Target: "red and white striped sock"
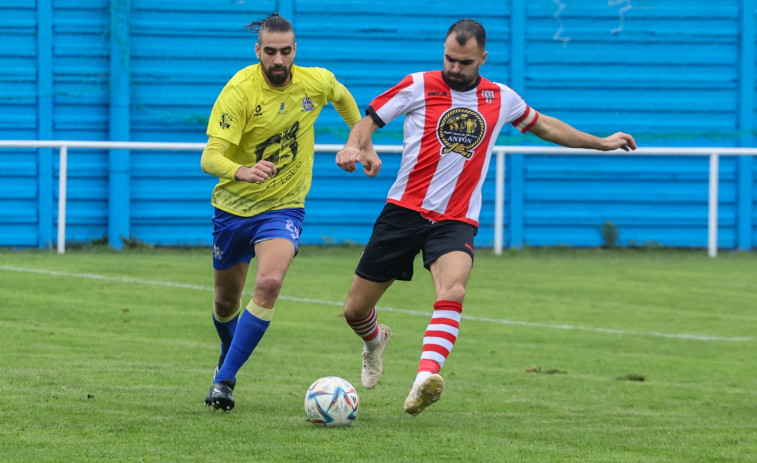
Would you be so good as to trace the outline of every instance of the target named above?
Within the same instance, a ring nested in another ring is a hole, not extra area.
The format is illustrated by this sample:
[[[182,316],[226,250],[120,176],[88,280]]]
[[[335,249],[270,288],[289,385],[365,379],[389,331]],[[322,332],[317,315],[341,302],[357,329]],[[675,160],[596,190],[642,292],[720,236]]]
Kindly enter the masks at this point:
[[[351,321],[352,320],[347,320],[348,325],[352,328],[355,333],[362,338],[365,343],[368,350],[374,350],[380,344],[381,340],[380,331],[378,327],[376,310],[374,306],[368,316],[362,319]]]
[[[438,373],[451,351],[458,336],[462,307],[462,303],[454,301],[448,301],[440,300],[435,303],[433,315],[424,335],[421,359],[418,367],[419,377],[427,377],[431,374]]]

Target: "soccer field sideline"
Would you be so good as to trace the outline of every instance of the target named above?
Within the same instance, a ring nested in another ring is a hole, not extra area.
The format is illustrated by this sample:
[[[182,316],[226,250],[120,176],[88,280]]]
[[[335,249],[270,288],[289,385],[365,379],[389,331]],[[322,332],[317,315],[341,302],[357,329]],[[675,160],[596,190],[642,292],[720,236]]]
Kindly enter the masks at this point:
[[[746,342],[753,341],[754,337],[727,337],[712,335],[697,335],[682,333],[669,333],[649,331],[645,332],[573,325],[543,323],[472,316],[462,314],[462,319],[481,322],[562,330],[572,330],[611,334],[658,337],[709,342]],[[1,265],[0,270],[76,278],[146,285],[170,287],[212,292],[214,288],[207,286],[154,280],[150,280],[122,277],[116,277],[87,273],[66,272],[49,269],[41,269]],[[279,295],[279,299],[298,302],[305,302],[342,307],[343,302],[283,295]],[[377,306],[376,310],[428,317],[428,312],[383,306]],[[244,293],[251,296],[249,292]]]

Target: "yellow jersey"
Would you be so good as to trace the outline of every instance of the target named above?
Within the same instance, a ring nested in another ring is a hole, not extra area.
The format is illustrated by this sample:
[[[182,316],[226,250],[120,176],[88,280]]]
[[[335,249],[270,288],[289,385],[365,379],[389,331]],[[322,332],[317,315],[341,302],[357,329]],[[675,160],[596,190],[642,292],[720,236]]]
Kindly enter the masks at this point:
[[[290,83],[284,87],[271,87],[264,78],[260,63],[246,67],[235,74],[222,90],[213,107],[206,134],[232,143],[223,156],[210,161],[203,159],[203,165],[210,164],[208,171],[221,178],[213,192],[211,202],[217,208],[236,215],[250,217],[266,211],[288,208],[302,208],[311,185],[314,156],[314,123],[323,108],[331,101],[346,123],[351,127],[360,120],[360,113],[353,97],[331,72],[322,68],[292,66]],[[240,165],[251,167],[262,159],[275,163],[277,173],[259,184],[235,180],[233,176]]]

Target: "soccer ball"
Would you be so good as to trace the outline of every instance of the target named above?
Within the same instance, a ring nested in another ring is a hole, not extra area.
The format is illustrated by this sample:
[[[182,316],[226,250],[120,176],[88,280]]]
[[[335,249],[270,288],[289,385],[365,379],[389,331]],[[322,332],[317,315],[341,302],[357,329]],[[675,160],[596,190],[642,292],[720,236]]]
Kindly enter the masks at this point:
[[[355,420],[359,406],[359,396],[354,386],[342,378],[334,376],[328,376],[319,379],[312,383],[305,394],[304,405],[305,411],[310,421],[317,426],[334,427],[348,426]]]

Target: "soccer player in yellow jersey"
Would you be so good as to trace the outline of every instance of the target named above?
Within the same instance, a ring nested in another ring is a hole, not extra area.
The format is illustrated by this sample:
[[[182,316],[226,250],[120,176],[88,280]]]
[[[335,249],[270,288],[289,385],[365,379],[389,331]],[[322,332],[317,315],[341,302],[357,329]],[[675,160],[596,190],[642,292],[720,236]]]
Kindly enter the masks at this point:
[[[214,207],[213,256],[215,291],[213,320],[221,342],[221,352],[212,386],[204,403],[229,412],[234,406],[233,391],[237,372],[248,359],[269,326],[284,277],[297,252],[304,214],[304,202],[311,185],[314,156],[314,124],[323,107],[330,101],[350,128],[360,119],[360,112],[352,95],[327,69],[294,66],[296,47],[294,31],[290,22],[274,12],[263,20],[253,22],[246,27],[259,35],[254,49],[260,63],[242,69],[226,84],[213,107],[207,129],[208,141],[201,160],[203,171],[220,178],[210,200]],[[241,296],[252,257],[258,258],[253,297],[243,311]]]

